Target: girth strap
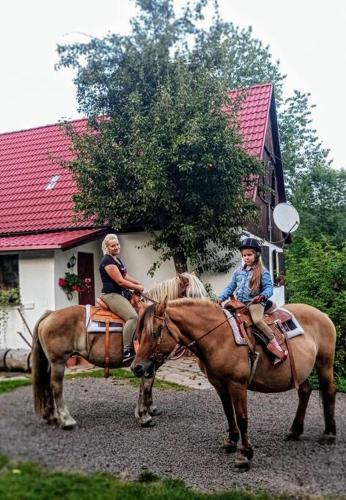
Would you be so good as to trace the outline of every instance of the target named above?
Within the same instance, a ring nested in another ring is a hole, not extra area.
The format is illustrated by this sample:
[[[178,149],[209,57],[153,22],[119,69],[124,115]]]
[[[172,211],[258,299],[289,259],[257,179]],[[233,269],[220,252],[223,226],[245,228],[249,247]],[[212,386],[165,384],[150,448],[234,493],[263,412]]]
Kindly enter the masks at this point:
[[[295,389],[297,390],[299,389],[299,385],[297,376],[294,358],[291,346],[291,344],[286,332],[283,332],[285,337],[286,343],[290,361],[292,377],[293,379]]]
[[[105,320],[105,347],[104,368],[104,377],[107,378],[109,377],[109,367],[110,355],[109,357],[110,351],[110,319],[108,318],[106,319]]]
[[[245,322],[241,322],[239,325],[239,328],[243,337],[252,353],[253,352],[255,351],[255,347],[249,336],[248,336]]]

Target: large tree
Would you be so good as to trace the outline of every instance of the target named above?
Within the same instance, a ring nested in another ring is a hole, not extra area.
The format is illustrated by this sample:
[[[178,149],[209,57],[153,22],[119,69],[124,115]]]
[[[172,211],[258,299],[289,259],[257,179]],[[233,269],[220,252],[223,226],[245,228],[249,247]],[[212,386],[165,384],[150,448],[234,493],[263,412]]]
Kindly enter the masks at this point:
[[[59,47],[60,65],[74,68],[77,72],[76,81],[80,109],[93,119],[89,122],[93,132],[78,135],[69,128],[76,156],[68,166],[72,171],[79,190],[74,199],[76,209],[87,217],[95,217],[98,222],[111,224],[115,229],[140,226],[152,235],[150,243],[160,254],[160,260],[154,263],[152,270],[163,260],[173,257],[178,271],[186,270],[188,260],[197,269],[228,267],[242,228],[255,216],[255,207],[246,196],[247,179],[254,173],[260,173],[261,165],[241,148],[241,142],[234,113],[225,114],[222,110],[228,104],[228,80],[201,63],[202,54],[197,54],[195,45],[191,49],[187,41],[196,31],[195,23],[200,17],[200,2],[193,12],[187,7],[180,17],[176,17],[170,0],[136,0],[142,12],[132,22],[132,33],[128,36],[109,35],[102,40],[91,39],[90,43]],[[104,115],[104,120],[95,118]]]
[[[132,33],[128,36],[109,35],[102,39],[91,39],[89,43],[59,46],[60,65],[75,69],[79,109],[90,117],[104,115],[109,119],[95,125],[99,134],[74,140],[77,159],[71,165],[80,193],[75,196],[76,208],[87,216],[96,216],[100,222],[109,222],[116,228],[126,225],[139,225],[152,234],[152,246],[161,252],[162,260],[173,256],[178,269],[185,269],[187,258],[198,268],[213,266],[215,245],[224,251],[220,267],[227,267],[240,228],[245,226],[254,211],[244,195],[243,183],[249,172],[258,172],[258,167],[253,160],[240,151],[236,127],[230,129],[220,109],[227,104],[227,89],[272,81],[275,89],[287,192],[290,200],[296,203],[312,170],[316,167],[329,169],[328,152],[321,144],[311,122],[312,107],[309,95],[297,91],[289,98],[283,100],[283,85],[285,77],[281,72],[279,62],[273,61],[269,48],[253,37],[251,28],[242,29],[221,19],[215,0],[213,21],[206,29],[200,22],[208,0],[199,0],[192,9],[188,4],[178,17],[175,13],[172,0],[137,0],[139,15],[132,20]]]

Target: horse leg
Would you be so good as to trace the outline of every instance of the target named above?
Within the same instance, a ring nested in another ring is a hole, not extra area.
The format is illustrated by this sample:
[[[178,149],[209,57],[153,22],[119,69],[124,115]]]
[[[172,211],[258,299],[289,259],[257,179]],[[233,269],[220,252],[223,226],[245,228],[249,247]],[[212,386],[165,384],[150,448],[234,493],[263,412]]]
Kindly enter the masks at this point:
[[[213,384],[221,400],[223,407],[228,423],[229,428],[228,431],[228,437],[224,441],[223,447],[227,453],[234,453],[237,449],[237,444],[239,440],[239,430],[236,423],[233,404],[230,392],[223,386],[215,383],[209,379]]]
[[[336,387],[334,383],[333,366],[331,362],[325,359],[321,360],[318,359],[316,366],[318,372],[320,391],[322,396],[325,426],[324,433],[320,440],[321,443],[333,443],[335,440],[336,431],[335,416],[335,409]]]
[[[68,409],[64,402],[63,395],[63,380],[65,368],[65,362],[56,362],[51,364],[51,386],[55,404],[55,412],[54,416],[58,425],[64,429],[72,429],[76,424],[76,422],[70,414]]]
[[[153,405],[152,394],[152,389],[155,378],[155,376],[148,378],[142,377],[139,391],[139,395],[137,405],[135,409],[135,416],[139,424],[143,427],[149,427],[154,425],[154,422],[152,421],[152,417],[160,414],[161,412]]]
[[[293,440],[298,440],[304,429],[304,421],[307,407],[308,403],[312,390],[312,388],[307,379],[299,386],[298,393],[299,401],[297,411],[291,428],[289,432],[286,437],[286,441]]]
[[[242,447],[239,451],[235,459],[235,466],[239,469],[248,470],[250,466],[250,461],[253,457],[253,450],[249,440],[247,431],[248,427],[247,404],[247,388],[245,384],[230,382],[230,391],[232,400],[233,400],[237,423],[240,432]]]

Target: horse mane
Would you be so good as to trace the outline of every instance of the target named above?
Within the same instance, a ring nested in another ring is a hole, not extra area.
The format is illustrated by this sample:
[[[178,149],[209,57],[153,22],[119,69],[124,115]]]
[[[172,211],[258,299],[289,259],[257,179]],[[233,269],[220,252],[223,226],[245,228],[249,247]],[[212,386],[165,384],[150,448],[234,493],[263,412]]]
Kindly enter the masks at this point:
[[[153,326],[155,311],[155,304],[151,304],[153,305],[148,306],[143,315],[141,316],[137,327],[139,332],[141,332],[145,327],[145,329],[148,333],[152,335],[153,330]]]
[[[199,299],[193,298],[177,298],[179,299],[175,299],[168,302],[167,306],[174,306],[174,307],[178,306],[178,307],[198,305],[201,306],[207,306],[212,304],[216,304],[210,300],[212,299],[208,298]]]
[[[150,290],[145,292],[145,295],[158,302],[161,302],[166,296],[168,300],[173,300],[178,298],[179,294],[178,277],[174,277],[156,285]],[[182,275],[189,280],[189,284],[186,290],[186,297],[195,298],[207,298],[208,294],[202,282],[195,275],[188,273],[182,273]]]

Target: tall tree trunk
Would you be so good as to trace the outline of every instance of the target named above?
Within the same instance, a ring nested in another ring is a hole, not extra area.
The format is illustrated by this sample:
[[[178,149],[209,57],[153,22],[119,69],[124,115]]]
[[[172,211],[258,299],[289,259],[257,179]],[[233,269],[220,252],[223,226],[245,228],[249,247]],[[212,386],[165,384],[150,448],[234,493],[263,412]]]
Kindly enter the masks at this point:
[[[175,254],[174,254],[173,258],[175,266],[177,273],[180,273],[187,272],[187,260],[185,255],[183,252],[179,252]]]

